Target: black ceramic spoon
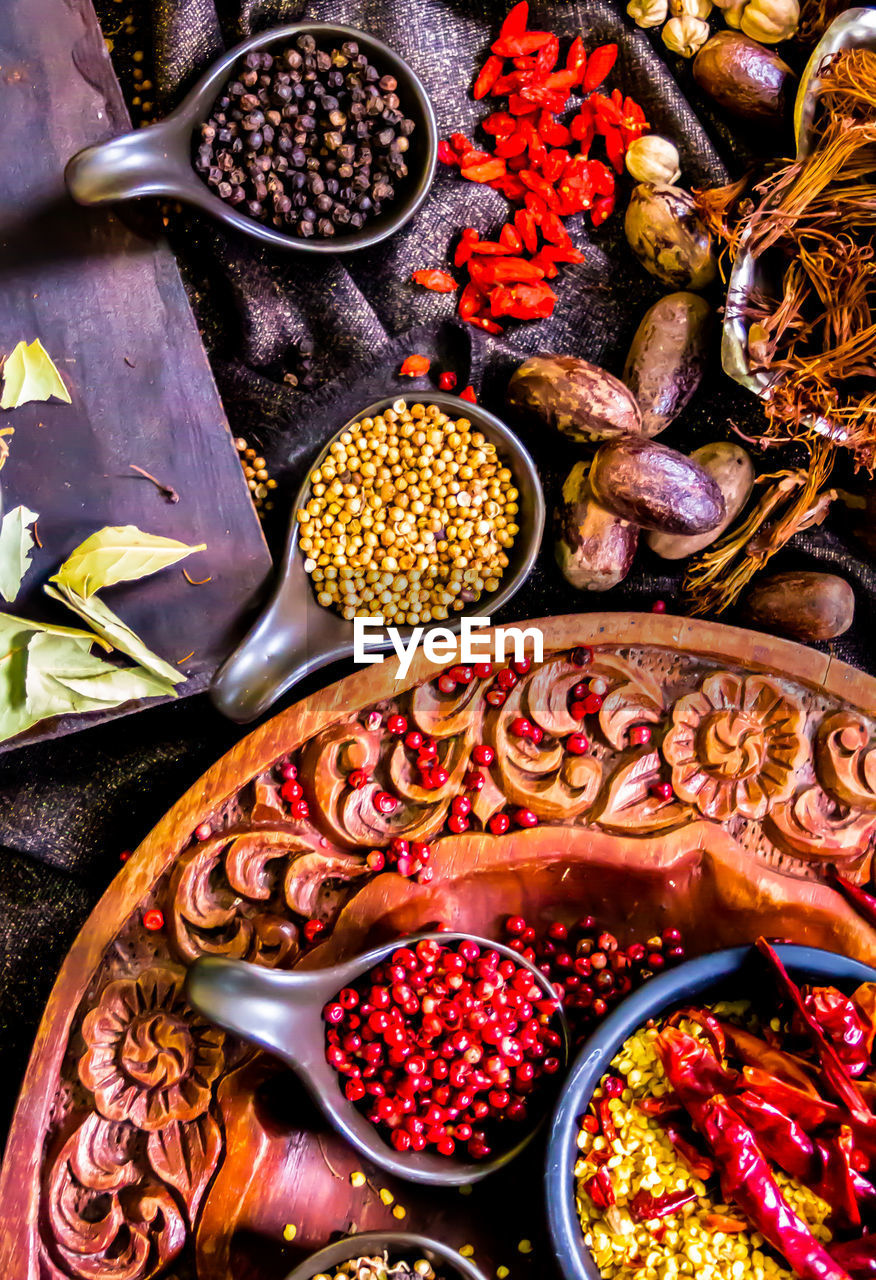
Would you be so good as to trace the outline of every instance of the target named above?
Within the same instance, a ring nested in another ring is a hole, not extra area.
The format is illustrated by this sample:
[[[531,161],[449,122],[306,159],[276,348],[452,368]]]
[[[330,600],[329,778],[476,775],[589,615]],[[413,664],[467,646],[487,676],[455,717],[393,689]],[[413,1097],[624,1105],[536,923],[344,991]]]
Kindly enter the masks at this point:
[[[410,947],[425,939],[448,945],[470,940],[486,951],[494,951],[530,972],[549,1000],[556,1000],[551,982],[534,966],[506,946],[467,933],[429,932],[393,941],[342,964],[318,970],[271,970],[246,962],[210,957],[199,959],[187,973],[187,997],[194,1008],[225,1029],[275,1054],[295,1070],[334,1127],[359,1151],[379,1166],[402,1179],[438,1186],[456,1186],[476,1182],[512,1161],[528,1145],[549,1109],[545,1096],[542,1117],[510,1146],[489,1160],[473,1163],[423,1152],[399,1153],[385,1141],[374,1124],[342,1093],[342,1078],[326,1060],[326,1026],[321,1011],[344,986],[350,986],[401,947]],[[568,1028],[557,1001],[556,1024],[563,1040],[560,1058],[565,1062],[569,1051]]]
[[[311,1280],[318,1275],[332,1275],[343,1263],[362,1257],[375,1257],[387,1254],[390,1265],[402,1260],[411,1264],[424,1257],[442,1280],[485,1280],[482,1272],[471,1262],[449,1246],[431,1238],[408,1232],[379,1232],[375,1231],[348,1236],[336,1241],[308,1257],[287,1276],[285,1280]]]
[[[297,495],[283,559],[273,597],[255,626],[215,675],[210,694],[219,711],[241,724],[256,718],[297,681],[330,662],[353,655],[354,648],[353,623],[318,603],[298,546],[298,523],[295,513],[306,505],[311,484],[308,478]],[[458,632],[461,617],[488,617],[516,594],[530,573],[539,549],[545,521],[544,497],[532,458],[514,433],[494,415],[455,396],[430,390],[410,395],[388,396],[364,409],[332,438],[309,472],[322,465],[336,439],[359,419],[378,416],[398,399],[433,403],[453,418],[465,417],[496,446],[501,461],[511,470],[519,495],[518,534],[509,553],[510,563],[497,591],[489,593],[440,626]],[[390,649],[391,641],[375,634],[370,648]],[[407,641],[413,628],[403,626],[398,632]]]
[[[249,38],[216,60],[174,111],[160,122],[82,150],[69,161],[64,176],[69,191],[78,204],[99,205],[147,196],[169,197],[191,204],[239,231],[277,248],[320,254],[335,254],[369,247],[391,236],[412,217],[427,195],[437,164],[437,124],[425,88],[413,69],[381,40],[370,34],[339,24],[307,22],[274,27]],[[197,130],[208,117],[239,59],[252,50],[288,46],[301,34],[312,34],[320,46],[334,46],[353,40],[384,74],[392,74],[398,82],[398,94],[405,112],[416,123],[406,161],[410,171],[393,202],[376,219],[357,232],[326,238],[293,236],[248,217],[214,193],[192,166]]]

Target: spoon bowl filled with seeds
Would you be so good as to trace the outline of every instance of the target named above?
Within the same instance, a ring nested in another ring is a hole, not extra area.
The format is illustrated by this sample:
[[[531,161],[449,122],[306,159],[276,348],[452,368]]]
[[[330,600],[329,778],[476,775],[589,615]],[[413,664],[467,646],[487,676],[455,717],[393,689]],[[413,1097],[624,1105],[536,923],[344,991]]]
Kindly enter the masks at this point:
[[[483,1275],[474,1264],[449,1246],[430,1238],[412,1233],[398,1232],[368,1232],[346,1237],[331,1244],[306,1258],[285,1280],[484,1280]]]
[[[70,193],[80,204],[97,205],[146,196],[166,197],[191,204],[239,231],[278,248],[331,254],[368,247],[390,236],[412,217],[428,194],[437,162],[437,125],[426,91],[413,69],[375,35],[329,23],[295,23],[258,33],[219,58],[171,114],[156,124],[85,149],[70,159],[64,176]]]
[[[343,427],[324,449],[299,492],[276,591],[263,616],[213,679],[212,698],[222,712],[240,723],[254,719],[301,678],[325,664],[354,654],[354,618],[380,618],[407,640],[415,627],[439,626],[458,631],[461,617],[489,617],[514,595],[530,572],[540,545],[545,516],[544,498],[532,458],[511,430],[492,414],[451,394],[431,392],[420,402],[412,395],[383,398]],[[391,648],[389,636],[374,629],[368,636],[373,651]]]

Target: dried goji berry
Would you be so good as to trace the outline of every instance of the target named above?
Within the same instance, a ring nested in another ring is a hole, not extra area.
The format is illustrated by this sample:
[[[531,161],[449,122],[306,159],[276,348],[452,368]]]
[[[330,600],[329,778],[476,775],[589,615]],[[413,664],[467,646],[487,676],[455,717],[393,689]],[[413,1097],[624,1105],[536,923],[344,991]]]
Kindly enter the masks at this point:
[[[510,113],[515,116],[524,116],[536,113],[538,110],[538,103],[528,101],[517,93],[512,93],[508,101],[508,108]]]
[[[621,131],[616,128],[607,128],[605,135],[606,150],[609,160],[616,172],[620,174],[624,171],[624,158],[626,149]]]
[[[587,101],[597,123],[619,127],[623,121],[622,112],[615,102],[601,94],[593,93]]]
[[[520,172],[520,177],[524,184],[549,208],[553,208],[557,203],[558,198],[552,186],[533,170],[525,169]]]
[[[492,159],[484,163],[476,164],[470,167],[461,169],[462,176],[469,180],[480,183],[485,183],[504,175],[506,171],[505,161],[499,159]]]
[[[520,74],[515,71],[500,77],[494,84],[491,90],[491,95],[495,97],[505,96],[511,93],[519,87],[520,79]]]
[[[549,211],[542,217],[541,228],[543,236],[553,244],[563,246],[571,246],[572,242],[561,220],[555,213]]]
[[[559,245],[547,244],[542,246],[537,258],[541,260],[540,265],[545,262],[571,264],[583,262],[585,258],[584,254],[572,245],[565,246]]]
[[[602,84],[612,69],[617,59],[618,49],[617,44],[608,44],[597,48],[588,56],[583,79],[583,87],[586,92],[590,92]]]
[[[518,254],[523,250],[523,243],[520,235],[516,228],[510,223],[506,223],[502,228],[500,234],[500,243],[510,252]]]
[[[494,335],[502,334],[502,328],[486,315],[475,315],[469,321],[469,323]]]
[[[496,317],[507,316],[523,320],[545,318],[552,313],[558,297],[547,284],[542,281],[535,284],[516,284],[510,288],[498,287],[492,291],[490,296],[491,312]]]
[[[552,185],[556,184],[564,173],[570,161],[568,153],[560,149],[556,149],[547,154],[541,165],[541,172],[546,181]]]
[[[553,279],[559,275],[559,269],[553,261],[546,256],[546,247],[543,247],[531,260],[543,270],[545,279]]]
[[[533,254],[537,251],[538,242],[536,224],[531,212],[527,209],[519,209],[514,216],[514,224],[520,235],[527,253]]]
[[[462,133],[456,132],[450,136],[450,145],[458,154],[462,154],[472,149],[472,144]]]
[[[532,53],[540,49],[553,38],[550,32],[526,31],[516,35],[500,37],[490,46],[493,53],[505,58],[513,58]]]
[[[520,2],[514,5],[506,16],[500,29],[500,37],[505,38],[521,34],[527,29],[529,8],[527,0],[520,0]]]
[[[511,251],[501,242],[484,240],[479,240],[473,247],[472,252],[474,256],[481,255],[485,256],[506,255]]]
[[[492,188],[501,191],[510,202],[515,203],[522,200],[527,189],[515,174],[507,174],[503,177],[487,184]]]
[[[472,385],[468,385],[459,395],[459,398],[475,404],[477,403],[477,397],[474,389]]]
[[[458,305],[458,313],[462,319],[468,319],[479,311],[484,304],[485,300],[484,294],[475,284],[470,282],[465,287],[461,293]]]
[[[446,371],[439,374],[438,384],[440,389],[444,391],[453,391],[457,383],[457,375],[451,371]]]
[[[488,57],[475,82],[473,89],[473,96],[475,100],[480,100],[490,92],[502,71],[502,59],[493,55]]]
[[[461,267],[468,261],[479,238],[478,233],[471,228],[469,228],[463,231],[462,236],[456,248],[454,255],[454,266]]]
[[[579,83],[583,77],[584,72],[587,60],[587,54],[581,37],[577,36],[573,41],[568,52],[566,60],[566,65],[567,69],[574,71],[576,76],[575,83]]]
[[[552,114],[547,112],[542,112],[539,117],[537,125],[538,136],[545,144],[556,147],[562,147],[567,146],[571,139],[571,134],[568,128],[560,122],[556,120]]]
[[[587,162],[588,174],[595,194],[603,196],[615,194],[615,180],[614,175],[608,167],[602,161],[594,159]]]
[[[418,354],[407,356],[400,369],[401,376],[416,377],[424,375],[429,371],[431,362],[429,358]]]
[[[443,139],[438,142],[437,149],[437,156],[439,161],[446,165],[458,165],[458,157],[448,141]]]
[[[552,71],[555,66],[559,56],[560,45],[556,36],[551,35],[549,40],[537,53],[534,69],[537,73],[544,74]]]
[[[458,282],[447,272],[440,269],[421,269],[413,272],[412,281],[427,289],[438,292],[454,292],[458,287]]]
[[[495,148],[495,155],[505,160],[522,154],[526,150],[527,141],[522,132],[518,131],[498,141]]]
[[[495,284],[537,281],[543,277],[543,270],[524,258],[507,256],[488,259],[472,259],[469,266],[472,279],[478,287],[484,290]]]
[[[491,136],[503,138],[513,133],[517,126],[517,122],[509,113],[497,111],[492,113],[482,122],[481,127],[484,132]]]
[[[594,137],[595,131],[593,116],[588,104],[583,105],[578,115],[571,122],[570,130],[573,138],[579,142],[581,151],[584,155],[588,153]]]
[[[473,148],[468,151],[461,154],[459,161],[460,165],[463,169],[486,163],[495,158],[492,154],[478,149]]]
[[[591,220],[594,227],[601,225],[610,215],[613,212],[615,204],[615,195],[597,197],[594,201],[591,213]]]

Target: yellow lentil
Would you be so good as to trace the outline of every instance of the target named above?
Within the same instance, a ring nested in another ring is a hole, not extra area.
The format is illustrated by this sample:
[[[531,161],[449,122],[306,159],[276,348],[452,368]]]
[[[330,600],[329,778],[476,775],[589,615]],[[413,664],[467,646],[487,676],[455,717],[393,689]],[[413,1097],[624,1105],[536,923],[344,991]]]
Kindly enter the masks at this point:
[[[654,1044],[658,1030],[647,1026],[628,1038],[611,1063],[611,1070],[626,1083],[621,1096],[608,1101],[618,1139],[608,1161],[616,1203],[605,1211],[596,1208],[583,1186],[599,1166],[587,1157],[606,1150],[606,1137],[581,1128],[577,1141],[579,1154],[574,1167],[577,1209],[585,1239],[604,1280],[627,1280],[633,1269],[639,1280],[673,1280],[694,1275],[699,1280],[793,1280],[793,1273],[771,1255],[762,1252],[763,1236],[752,1230],[729,1234],[711,1229],[705,1222],[709,1215],[740,1216],[734,1208],[711,1200],[703,1183],[694,1177],[680,1159],[657,1121],[634,1105],[640,1097],[663,1095],[668,1088]],[[698,1197],[675,1214],[649,1225],[663,1228],[660,1238],[632,1220],[627,1204],[640,1188],[658,1195],[691,1188]],[[830,1207],[810,1190],[778,1170],[773,1173],[789,1204],[809,1225],[817,1239],[826,1244],[832,1237],[826,1223]],[[748,1006],[740,1003],[715,1007],[722,1016],[744,1017]],[[695,1036],[703,1034],[698,1026],[685,1022],[683,1028]]]

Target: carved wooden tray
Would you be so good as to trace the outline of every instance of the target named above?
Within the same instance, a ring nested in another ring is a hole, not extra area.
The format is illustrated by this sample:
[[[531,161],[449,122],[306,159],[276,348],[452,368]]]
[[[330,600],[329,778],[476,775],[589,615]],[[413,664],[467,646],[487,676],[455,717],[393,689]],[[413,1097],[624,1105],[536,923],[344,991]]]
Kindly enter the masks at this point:
[[[396,1217],[376,1193],[387,1181],[372,1170],[361,1188],[349,1180],[362,1161],[327,1131],[293,1079],[265,1056],[246,1049],[192,1014],[180,996],[184,967],[207,952],[242,957],[270,966],[328,962],[376,940],[437,922],[493,934],[507,913],[538,917],[592,913],[623,938],[677,924],[693,954],[768,934],[828,947],[876,963],[876,935],[818,876],[827,860],[860,879],[868,875],[876,823],[876,680],[797,645],[725,626],[654,615],[586,615],[544,620],[545,662],[522,677],[501,710],[486,705],[486,680],[445,697],[422,658],[397,688],[393,662],[365,669],[285,712],[242,741],[195,785],[150,834],[98,904],[62,967],[40,1028],[17,1110],[0,1182],[0,1274],[4,1280],[145,1280],[160,1273],[176,1280],[275,1280],[335,1232],[403,1225],[472,1246],[487,1275],[509,1265],[513,1278],[554,1274],[542,1231],[538,1154],[464,1196],[402,1186],[392,1187],[407,1216]],[[444,825],[474,744],[491,743],[497,756],[474,806],[479,825],[505,804],[533,809],[541,825],[497,838],[481,831],[449,836]],[[589,754],[570,756],[558,743],[581,725],[567,713],[567,693],[583,674],[569,656],[581,644],[595,648],[585,674],[601,674],[610,686],[600,713],[587,724]],[[400,833],[431,841],[435,878],[427,886],[365,869],[363,854]],[[449,783],[439,791],[422,791],[402,745],[383,726],[395,710],[438,740]],[[310,819],[295,822],[280,794],[278,765],[295,761],[310,805]],[[508,734],[509,720],[521,712],[545,730],[539,749]],[[372,792],[391,788],[404,802],[389,818],[376,814]],[[302,925],[314,916],[327,924],[328,940],[307,951]],[[655,800],[648,787],[657,778],[673,780],[675,800]],[[351,768],[364,768],[375,781],[356,791],[345,782]],[[629,747],[630,727],[651,725],[651,744]],[[144,911],[158,908],[166,923],[157,933],[144,930]],[[521,1237],[534,1243],[532,1252],[517,1252]]]

